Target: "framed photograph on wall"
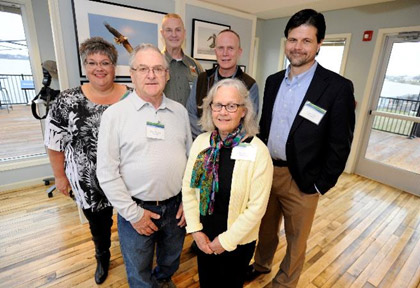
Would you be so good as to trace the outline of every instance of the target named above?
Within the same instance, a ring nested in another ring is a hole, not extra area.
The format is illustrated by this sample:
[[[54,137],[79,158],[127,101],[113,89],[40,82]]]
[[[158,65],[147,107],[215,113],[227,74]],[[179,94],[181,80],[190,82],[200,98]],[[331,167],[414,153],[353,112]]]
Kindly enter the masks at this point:
[[[162,50],[163,45],[159,30],[163,18],[166,13],[148,10],[129,6],[94,0],[72,0],[73,7],[76,36],[77,49],[82,42],[91,37],[98,36],[114,44],[117,49],[119,55],[116,70],[116,77],[129,77],[129,59],[130,53],[134,47],[142,43],[150,43]],[[79,54],[79,63],[80,77],[86,76]]]
[[[192,57],[199,60],[216,60],[216,57],[214,53],[215,43],[216,37],[220,31],[231,28],[231,26],[212,22],[205,21],[197,19],[193,19],[192,52]]]

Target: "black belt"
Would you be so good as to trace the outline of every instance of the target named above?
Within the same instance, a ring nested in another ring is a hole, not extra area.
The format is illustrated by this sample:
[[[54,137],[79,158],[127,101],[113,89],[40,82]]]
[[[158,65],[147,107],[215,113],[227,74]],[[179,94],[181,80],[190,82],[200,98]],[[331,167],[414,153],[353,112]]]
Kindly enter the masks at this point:
[[[278,160],[273,159],[273,165],[279,167],[288,167],[287,161],[281,160],[282,159]]]
[[[172,197],[165,200],[148,201],[144,201],[133,197],[132,198],[137,204],[141,206],[144,205],[160,206],[165,205],[172,201],[177,200],[181,195],[181,193],[178,194]]]

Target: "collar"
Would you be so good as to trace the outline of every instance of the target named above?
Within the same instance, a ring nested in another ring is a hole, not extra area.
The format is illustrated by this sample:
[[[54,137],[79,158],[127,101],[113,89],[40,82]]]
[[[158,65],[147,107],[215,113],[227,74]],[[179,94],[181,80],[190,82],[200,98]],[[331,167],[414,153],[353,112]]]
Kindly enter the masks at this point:
[[[165,48],[162,52],[165,56],[166,57],[168,62],[170,63],[172,61],[178,61],[178,59],[174,59]],[[181,48],[182,54],[182,58],[180,59],[183,63],[184,62],[185,56],[185,54]]]
[[[214,74],[214,76],[216,81],[219,81],[219,67],[217,66],[212,69],[206,71],[209,77],[210,76]],[[226,79],[229,78],[236,78],[243,74],[242,68],[241,70],[237,64],[235,73],[233,75],[229,77],[225,77]]]
[[[154,108],[155,109],[153,105],[139,97],[135,90],[128,96],[127,96],[133,104],[136,110],[137,111],[141,110],[144,107],[148,105]],[[174,104],[171,100],[166,97],[164,93],[163,92],[163,96],[162,101],[158,109],[155,110],[163,110],[167,109],[171,111],[174,111]]]
[[[315,60],[314,64],[306,71],[297,75],[294,75],[293,79],[291,81],[288,76],[290,72],[291,68],[290,63],[288,66],[285,72],[285,79],[288,83],[297,81],[301,81],[307,78],[312,78],[318,65],[317,61]]]

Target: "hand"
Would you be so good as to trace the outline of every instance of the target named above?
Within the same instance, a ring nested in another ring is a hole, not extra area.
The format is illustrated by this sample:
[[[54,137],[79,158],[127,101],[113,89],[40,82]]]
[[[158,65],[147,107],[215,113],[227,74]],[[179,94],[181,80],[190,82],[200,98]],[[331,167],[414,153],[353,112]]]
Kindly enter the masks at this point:
[[[186,226],[186,222],[184,213],[183,208],[183,204],[181,203],[179,207],[178,211],[176,215],[176,219],[179,219],[179,221],[177,225],[182,228]]]
[[[209,245],[210,249],[212,250],[215,255],[220,254],[224,252],[225,250],[222,246],[217,236]]]
[[[207,254],[213,254],[213,252],[209,246],[210,241],[206,234],[200,231],[196,232],[195,231],[192,235],[196,243],[200,250]]]
[[[132,226],[139,234],[149,236],[151,235],[158,230],[157,226],[155,225],[151,219],[160,219],[160,215],[152,212],[149,210],[144,209],[144,212],[142,217],[138,222],[132,223],[131,224]]]
[[[66,176],[62,176],[64,177],[55,177],[55,183],[56,189],[59,193],[60,192],[66,196],[69,196],[70,186],[69,182]]]

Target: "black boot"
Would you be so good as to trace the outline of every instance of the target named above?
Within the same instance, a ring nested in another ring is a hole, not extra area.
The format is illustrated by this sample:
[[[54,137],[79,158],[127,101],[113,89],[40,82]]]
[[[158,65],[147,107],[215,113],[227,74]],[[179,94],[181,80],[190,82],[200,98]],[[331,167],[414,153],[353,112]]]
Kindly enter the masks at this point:
[[[95,281],[98,285],[99,284],[103,283],[106,279],[108,275],[108,271],[110,262],[110,253],[109,251],[105,251],[100,253],[96,252],[97,267],[95,273]]]

